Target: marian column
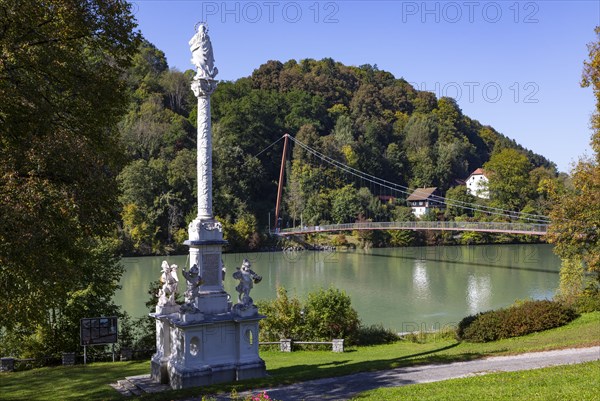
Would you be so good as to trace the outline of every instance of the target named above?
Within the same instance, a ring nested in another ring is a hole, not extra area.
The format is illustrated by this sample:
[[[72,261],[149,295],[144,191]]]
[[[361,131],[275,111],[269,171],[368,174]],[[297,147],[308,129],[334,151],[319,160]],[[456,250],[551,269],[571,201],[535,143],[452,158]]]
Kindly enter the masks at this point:
[[[197,126],[197,168],[198,190],[198,214],[195,220],[189,225],[189,240],[185,243],[190,246],[190,266],[196,265],[202,280],[198,297],[195,305],[203,314],[216,314],[228,312],[227,294],[223,288],[223,280],[221,256],[222,246],[227,242],[223,240],[222,225],[214,219],[212,209],[212,139],[210,97],[216,88],[218,81],[214,79],[219,70],[214,66],[214,59],[212,46],[206,25],[199,24],[195,34],[189,43],[192,54],[192,62],[197,70],[191,85],[192,90],[198,99]]]
[[[217,85],[212,47],[206,26],[200,23],[189,43],[193,55],[192,60],[197,69],[191,87],[198,100],[197,168],[198,184],[198,215],[189,226],[189,239],[184,243],[190,247],[190,269],[181,271],[186,280],[185,302],[182,306],[174,302],[178,276],[174,273],[176,266],[164,262],[161,295],[155,314],[150,314],[156,319],[157,337],[157,351],[151,358],[151,376],[154,381],[169,384],[174,389],[193,387],[263,377],[266,373],[265,362],[260,358],[258,349],[259,321],[265,317],[260,315],[249,294],[254,284],[260,282],[261,277],[252,271],[247,260],[233,273],[233,278],[240,281],[236,289],[239,294],[239,302],[233,305],[223,287],[222,247],[225,243],[221,224],[214,219],[212,209],[212,151],[210,97]]]

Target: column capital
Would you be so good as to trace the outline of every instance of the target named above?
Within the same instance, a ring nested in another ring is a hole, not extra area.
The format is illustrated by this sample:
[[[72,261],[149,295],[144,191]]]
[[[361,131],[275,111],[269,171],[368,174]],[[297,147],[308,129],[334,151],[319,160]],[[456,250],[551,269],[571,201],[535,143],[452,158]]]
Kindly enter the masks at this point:
[[[215,90],[217,86],[218,81],[213,79],[207,79],[201,78],[199,79],[194,79],[191,84],[191,88],[193,92],[196,97],[207,97],[211,95]]]

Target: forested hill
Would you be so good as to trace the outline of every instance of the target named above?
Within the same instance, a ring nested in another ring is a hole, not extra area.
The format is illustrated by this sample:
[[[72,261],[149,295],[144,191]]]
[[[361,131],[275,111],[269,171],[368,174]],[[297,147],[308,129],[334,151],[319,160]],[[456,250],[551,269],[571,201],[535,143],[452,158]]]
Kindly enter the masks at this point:
[[[234,248],[256,248],[261,244],[260,232],[267,228],[269,212],[273,218],[282,142],[259,154],[263,149],[286,133],[337,160],[370,174],[412,187],[436,186],[445,192],[504,149],[513,149],[526,158],[527,173],[537,171],[538,176],[556,176],[555,165],[542,156],[531,152],[495,130],[465,115],[452,98],[437,98],[433,93],[416,90],[404,80],[370,65],[346,66],[331,59],[308,60],[269,61],[257,68],[252,75],[233,82],[221,82],[212,97],[214,172],[214,212],[225,224],[227,237]],[[127,251],[142,253],[163,252],[181,244],[187,235],[187,223],[195,216],[195,140],[196,100],[189,88],[193,72],[169,69],[164,54],[146,41],[142,46],[128,77],[132,95],[129,112],[122,124],[122,137],[130,158],[119,176],[122,208],[122,233]],[[336,191],[348,190],[347,184],[330,169],[312,160],[298,148],[294,148],[288,171],[284,218],[297,218],[302,214],[305,220],[317,223],[336,219],[330,214]],[[531,198],[514,207],[535,209],[535,188],[530,188]],[[349,218],[359,218],[360,210],[345,210]],[[313,189],[326,183],[327,189],[318,193]],[[354,191],[360,190],[354,182]]]

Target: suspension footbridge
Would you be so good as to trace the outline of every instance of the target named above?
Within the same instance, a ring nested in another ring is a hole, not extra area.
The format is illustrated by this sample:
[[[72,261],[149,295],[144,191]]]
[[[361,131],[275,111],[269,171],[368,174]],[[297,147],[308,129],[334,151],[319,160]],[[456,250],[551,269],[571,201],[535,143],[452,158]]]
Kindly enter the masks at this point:
[[[283,153],[281,163],[275,214],[275,227],[271,234],[279,236],[292,236],[306,234],[349,231],[396,230],[429,231],[478,232],[542,236],[546,235],[550,221],[547,216],[529,213],[513,211],[487,205],[480,202],[467,202],[436,195],[431,195],[431,200],[437,207],[442,208],[452,207],[456,209],[461,209],[480,216],[486,216],[482,219],[487,221],[426,221],[422,220],[408,221],[361,221],[333,224],[318,224],[307,225],[303,224],[290,228],[281,228],[280,223],[281,205],[283,197],[283,188],[286,158],[290,141],[307,153],[325,164],[338,170],[345,175],[366,182],[372,187],[382,188],[390,194],[397,200],[405,199],[413,193],[414,189],[368,174],[338,161],[312,148],[289,135],[287,133],[269,146],[270,147],[284,138]]]
[[[546,234],[548,226],[547,224],[509,223],[501,222],[466,222],[444,221],[406,221],[402,222],[364,222],[307,226],[282,229],[274,232],[275,235],[282,236],[289,236],[303,234],[310,234],[328,232],[351,231],[394,230],[431,231],[463,231],[531,235],[542,236]]]

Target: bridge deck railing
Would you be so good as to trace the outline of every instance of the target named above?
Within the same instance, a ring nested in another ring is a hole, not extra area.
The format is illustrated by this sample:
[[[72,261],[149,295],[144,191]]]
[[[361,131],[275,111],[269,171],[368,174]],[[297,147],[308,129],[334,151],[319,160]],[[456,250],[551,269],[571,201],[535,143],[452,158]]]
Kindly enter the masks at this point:
[[[273,233],[276,235],[288,235],[321,232],[365,230],[430,230],[453,231],[473,231],[505,233],[539,235],[543,235],[547,232],[548,224],[515,223],[503,222],[468,222],[446,221],[406,221],[404,222],[364,222],[307,226],[282,229]]]

